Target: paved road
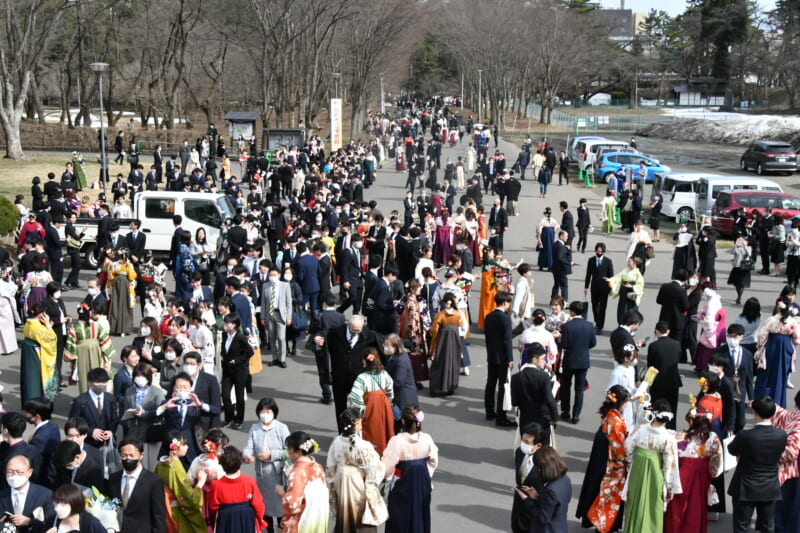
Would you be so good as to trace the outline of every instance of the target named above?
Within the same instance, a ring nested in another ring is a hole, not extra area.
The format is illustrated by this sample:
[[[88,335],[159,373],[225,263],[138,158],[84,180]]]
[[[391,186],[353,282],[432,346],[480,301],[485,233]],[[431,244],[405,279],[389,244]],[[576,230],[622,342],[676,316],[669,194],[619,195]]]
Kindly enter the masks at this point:
[[[435,475],[432,507],[433,531],[496,532],[508,531],[514,478],[512,446],[514,431],[496,428],[485,421],[482,399],[486,373],[483,335],[477,332],[471,339],[472,375],[462,378],[456,395],[433,399],[423,393],[420,399],[426,418],[423,430],[430,433],[439,446],[440,466]],[[319,393],[313,357],[298,349],[298,357],[290,358],[288,369],[266,368],[254,380],[256,397],[273,396],[281,407],[280,418],[293,430],[305,430],[320,441],[323,450],[327,450],[336,428],[333,407],[317,403]],[[607,334],[599,338],[593,355],[583,414],[579,425],[561,424],[557,430],[558,448],[566,460],[573,485],[573,498],[570,508],[570,531],[581,531],[578,522],[572,517],[589,455],[593,435],[599,423],[598,408],[613,365]],[[547,199],[538,199],[538,185],[526,180],[520,201],[521,215],[510,219],[510,231],[506,233],[506,257],[513,264],[519,259],[535,262],[535,228],[545,207],[550,206],[557,214],[559,200],[567,200],[573,212],[580,196],[588,198],[593,220],[598,227],[599,189],[588,190],[577,184],[563,186],[551,185]],[[647,271],[647,280],[642,309],[645,319],[640,338],[651,334],[659,312],[654,300],[659,285],[670,277],[672,246],[663,239],[656,246],[656,257]],[[402,208],[406,175],[394,172],[392,164],[379,171],[376,185],[365,196],[378,201],[384,212]],[[13,355],[0,358],[1,382],[6,388],[6,409],[19,408],[19,357]],[[754,275],[753,285],[745,296],[757,295],[768,301],[776,296],[781,286],[776,278]],[[570,279],[570,296],[583,300],[582,281],[589,255],[575,254],[577,264]],[[627,234],[618,233],[607,238],[608,254],[618,269],[623,265]],[[538,305],[547,305],[552,285],[551,274],[534,271],[535,294]],[[250,400],[244,430],[230,432],[234,444],[243,446],[249,424],[256,422],[255,402]],[[687,366],[681,369],[685,377],[680,418],[687,408],[686,394],[697,391],[694,372]],[[56,402],[57,420],[61,424],[76,388],[67,388]],[[721,290],[728,317],[739,313],[732,304],[736,294],[724,285]],[[78,290],[64,293],[67,306],[71,311],[83,296]],[[729,531],[730,514],[708,527],[711,532]],[[516,158],[518,148],[501,141],[500,148],[511,162]],[[720,280],[726,280],[729,265],[723,252],[717,269]],[[442,158],[462,156],[465,143],[454,149],[445,147]],[[118,352],[131,338],[114,338]],[[589,234],[589,250],[600,237],[596,234]],[[614,317],[616,301],[611,301],[608,316]],[[472,308],[476,310],[479,291],[476,286]],[[90,273],[85,271],[80,282],[84,284]],[[324,452],[317,457],[324,462]],[[114,361],[115,369],[122,363]],[[244,472],[253,473],[250,466]]]

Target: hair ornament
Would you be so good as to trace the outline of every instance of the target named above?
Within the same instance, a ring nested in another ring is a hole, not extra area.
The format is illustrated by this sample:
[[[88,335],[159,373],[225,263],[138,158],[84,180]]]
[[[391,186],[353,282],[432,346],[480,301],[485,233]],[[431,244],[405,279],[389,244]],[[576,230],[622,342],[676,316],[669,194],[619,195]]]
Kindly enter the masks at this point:
[[[662,411],[660,412],[654,412],[654,416],[656,420],[663,421],[669,421],[673,419],[674,417],[673,413],[672,413],[668,411]]]
[[[704,377],[702,377],[698,379],[698,383],[700,386],[703,393],[708,392],[709,386],[708,379]]]
[[[610,390],[608,390],[605,397],[606,401],[613,402],[617,403],[617,397],[615,393]]]
[[[425,417],[423,411],[422,412],[421,410],[416,412],[415,417],[417,423],[421,423],[423,422]]]
[[[217,454],[217,447],[215,442],[209,440],[205,440],[203,444],[209,458],[212,459],[216,459],[218,455],[222,455],[222,453]]]
[[[178,439],[172,439],[172,440],[169,445],[169,450],[172,451],[177,451],[181,444],[181,441]]]
[[[304,442],[299,446],[300,450],[301,450],[307,453],[312,452],[316,452],[319,448],[318,443],[313,439],[310,438]]]
[[[783,301],[778,301],[777,303],[777,307],[780,309],[786,309],[787,307],[786,303]]]
[[[370,353],[366,356],[366,360],[371,362],[375,360],[375,355],[374,353]]]

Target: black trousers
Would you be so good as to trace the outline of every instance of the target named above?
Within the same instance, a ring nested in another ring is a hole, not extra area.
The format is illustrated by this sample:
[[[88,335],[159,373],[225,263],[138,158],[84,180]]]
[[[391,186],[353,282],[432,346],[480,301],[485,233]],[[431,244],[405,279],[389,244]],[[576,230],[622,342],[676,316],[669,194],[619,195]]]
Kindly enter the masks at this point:
[[[342,296],[343,300],[341,304],[337,309],[338,312],[342,313],[352,305],[354,314],[359,314],[361,310],[363,287],[360,285],[351,285],[349,289],[342,288]]]
[[[415,191],[416,179],[415,173],[413,171],[409,171],[407,180],[405,186],[405,188],[411,191],[412,195],[413,195]]]
[[[50,263],[50,272],[52,277],[54,281],[60,284],[63,280],[63,259],[61,255],[61,251],[62,250],[58,249],[58,255],[52,257],[48,256],[48,260]]]
[[[750,523],[754,509],[757,513],[755,529],[761,533],[774,533],[775,501],[756,502],[746,501],[733,501],[733,533],[745,533],[750,531]]]
[[[769,273],[770,267],[769,241],[769,239],[763,240],[763,239],[759,241],[759,250],[761,258],[762,266],[762,270]]]
[[[497,419],[500,420],[507,418],[506,412],[502,410],[504,395],[504,385],[508,376],[508,364],[499,364],[487,363],[487,380],[484,393],[484,398],[485,410],[487,415],[496,415]]]
[[[551,298],[555,298],[560,294],[564,299],[566,303],[568,300],[568,278],[566,274],[562,274],[554,272],[552,272],[553,278],[553,287],[551,291]]]
[[[239,424],[243,423],[245,412],[245,389],[249,375],[249,367],[245,364],[241,368],[227,372],[223,372],[221,383],[221,390],[225,422],[231,422]],[[236,398],[236,404],[231,403],[231,391],[233,388]]]
[[[347,398],[352,388],[352,383],[332,382],[332,390],[336,416],[335,416],[338,429],[341,433],[342,428],[339,422],[339,416],[347,407]]]
[[[607,306],[608,302],[609,292],[607,289],[602,291],[592,291],[591,298],[592,314],[596,328],[603,330],[604,326]]]
[[[71,268],[70,273],[66,281],[66,285],[78,285],[78,278],[81,266],[81,255],[79,250],[74,248],[68,248],[68,253],[70,258]]]
[[[563,179],[565,184],[569,185],[569,180],[567,170],[560,166],[559,171],[559,185],[562,185],[562,177]]]
[[[329,354],[325,345],[316,348],[315,353],[315,360],[323,399],[327,400],[331,400],[333,396]]]
[[[587,244],[588,231],[588,227],[578,227],[578,241],[577,248],[581,253],[585,252]]]
[[[580,416],[583,404],[584,389],[586,384],[587,369],[564,369],[562,373],[560,397],[561,403],[561,412],[576,418]],[[570,412],[571,394],[571,389],[574,379],[575,393],[574,404]]]

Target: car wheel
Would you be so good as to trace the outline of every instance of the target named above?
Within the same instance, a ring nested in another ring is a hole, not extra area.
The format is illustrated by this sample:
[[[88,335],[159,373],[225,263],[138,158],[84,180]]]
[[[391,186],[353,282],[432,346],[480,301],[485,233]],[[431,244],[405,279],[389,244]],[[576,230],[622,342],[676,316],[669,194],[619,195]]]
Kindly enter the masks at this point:
[[[84,250],[84,258],[85,264],[89,266],[93,270],[97,268],[97,257],[95,253],[96,249],[96,245],[93,244],[88,246]]]
[[[785,177],[786,176],[791,176],[793,173],[791,171],[787,171],[783,173]]]
[[[615,175],[614,174],[613,172],[607,172],[607,173],[603,175],[603,181],[604,183],[608,183],[611,177]]]
[[[740,168],[745,171],[749,170],[748,169],[747,164],[744,159],[741,159],[740,162]]]
[[[758,163],[756,169],[757,174],[759,175],[763,175],[764,173],[764,171],[761,163]]]
[[[691,220],[693,217],[693,210],[687,207],[683,207],[678,210],[677,215],[679,220],[683,219],[687,220]]]

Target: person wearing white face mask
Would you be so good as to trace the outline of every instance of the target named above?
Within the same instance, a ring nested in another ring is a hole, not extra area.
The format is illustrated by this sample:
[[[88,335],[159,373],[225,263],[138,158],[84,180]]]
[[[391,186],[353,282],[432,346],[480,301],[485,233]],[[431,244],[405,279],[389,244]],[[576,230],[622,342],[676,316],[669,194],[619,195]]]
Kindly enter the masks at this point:
[[[211,428],[220,426],[221,399],[218,379],[214,375],[204,371],[201,354],[193,351],[184,354],[182,370],[192,379],[192,392],[196,394],[201,403],[200,417],[201,417],[200,427],[205,433]]]
[[[46,524],[51,524],[55,518],[55,513],[53,508],[51,491],[44,487],[30,482],[33,470],[27,457],[20,454],[9,459],[5,466],[5,478],[8,486],[0,492],[0,512],[3,516],[3,522],[8,521],[17,527],[16,532],[23,533],[44,531]]]
[[[273,490],[276,485],[283,483],[284,460],[286,449],[286,439],[290,434],[288,427],[282,422],[276,420],[280,409],[273,398],[263,398],[258,403],[255,410],[260,422],[251,425],[243,452],[244,462],[249,464],[255,462],[256,481],[263,497],[268,525],[267,531],[271,533],[277,529],[276,519],[280,519],[283,515],[281,499]]]
[[[539,476],[539,472],[533,462],[533,456],[542,446],[541,436],[542,427],[533,421],[521,427],[521,442],[514,454],[515,464],[515,485],[520,486],[532,487],[539,491],[543,485]],[[522,504],[522,500],[515,490],[512,509],[512,531],[516,533],[529,532],[532,524],[532,518],[526,507]]]
[[[720,354],[726,357],[728,361],[725,370],[725,376],[731,381],[736,413],[734,427],[734,434],[744,429],[747,406],[754,398],[753,359],[753,352],[741,343],[745,333],[745,327],[739,323],[733,323],[728,326],[727,330],[726,343],[719,347],[715,355]]]
[[[75,531],[90,533],[106,533],[106,528],[96,517],[85,511],[85,501],[80,488],[75,484],[68,483],[58,487],[53,494],[53,503],[55,519],[53,527],[47,530],[47,533],[61,533]]]
[[[172,392],[171,384],[172,378],[178,374],[181,370],[181,365],[180,358],[183,352],[183,346],[177,341],[173,339],[167,339],[162,346],[162,351],[164,359],[162,363],[160,374],[160,387],[165,390],[168,395]]]
[[[132,380],[132,386],[126,390],[121,403],[121,412],[124,419],[121,423],[124,436],[132,436],[145,443],[145,453],[143,462],[146,468],[151,469],[157,464],[159,446],[162,436],[160,431],[161,427],[154,425],[157,408],[165,401],[165,395],[162,389],[152,386],[152,377],[154,370],[148,363],[138,363],[131,372]]]
[[[204,406],[192,389],[192,378],[182,371],[172,379],[172,396],[155,410],[156,416],[164,416],[166,430],[176,430],[183,434],[189,446],[187,453],[181,459],[187,469],[193,460],[200,453],[200,443],[195,439],[194,428],[200,423],[200,413]],[[162,447],[160,455],[166,455],[168,450],[162,441]]]

